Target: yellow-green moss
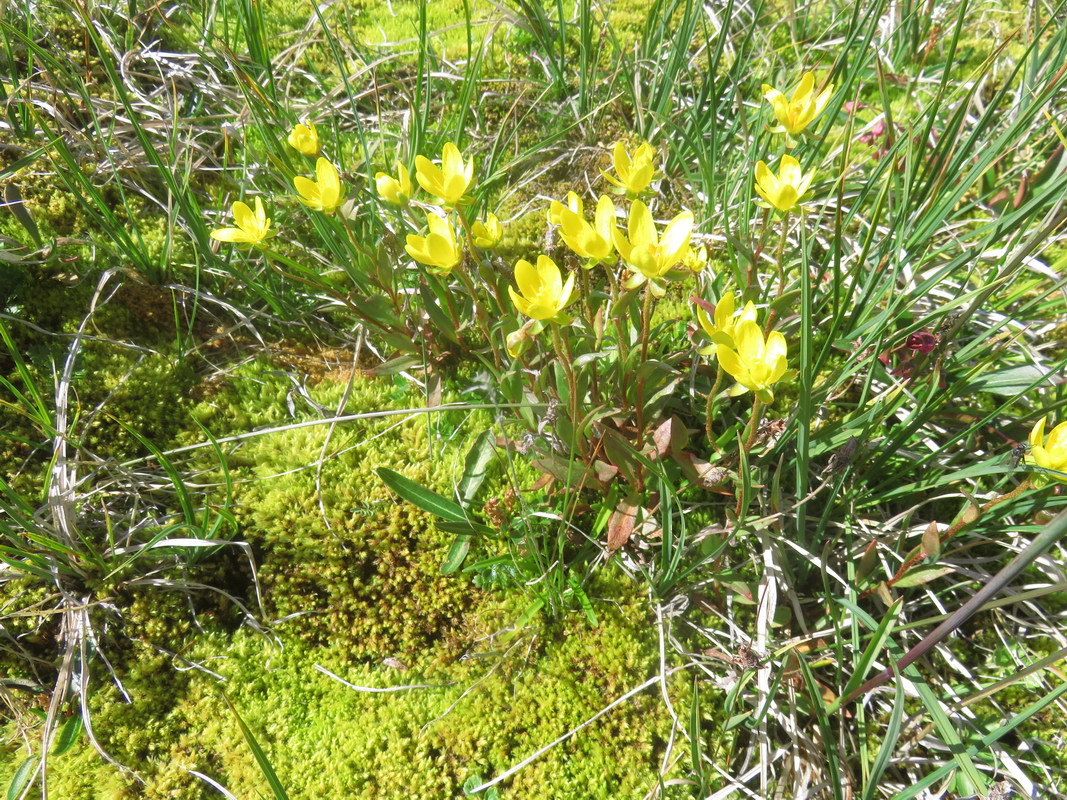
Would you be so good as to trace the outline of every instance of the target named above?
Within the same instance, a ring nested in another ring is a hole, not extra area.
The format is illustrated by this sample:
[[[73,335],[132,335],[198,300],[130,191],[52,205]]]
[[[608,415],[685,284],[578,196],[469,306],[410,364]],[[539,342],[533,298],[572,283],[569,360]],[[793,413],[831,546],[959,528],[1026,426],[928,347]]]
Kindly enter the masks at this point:
[[[580,615],[537,631],[509,650],[502,640],[483,640],[470,659],[405,671],[389,667],[351,665],[350,641],[338,639],[317,647],[283,635],[281,648],[246,630],[233,636],[203,635],[181,655],[226,678],[224,685],[202,671],[183,669],[148,645],[137,645],[119,667],[132,703],[124,703],[112,684],[102,680],[93,697],[93,724],[99,741],[115,758],[137,771],[146,783],[140,788],[101,760],[87,743],[51,762],[50,791],[68,800],[122,797],[171,798],[182,800],[215,796],[186,770],[196,769],[222,782],[238,797],[266,796],[266,786],[220,694],[225,690],[260,740],[293,799],[326,797],[432,799],[453,796],[470,775],[494,776],[577,725],[650,676],[657,659],[644,602],[618,583],[601,587],[621,602],[599,604],[600,627],[591,629]],[[506,787],[505,796],[583,800],[642,796],[653,785],[671,723],[656,686],[616,709],[518,774]],[[463,621],[482,637],[514,621],[521,614],[523,599],[512,595],[511,600],[484,602]],[[357,685],[379,687],[428,683],[432,687],[385,694],[360,693],[341,685],[315,669],[317,663]],[[3,762],[8,771],[23,758],[20,752],[7,750]]]

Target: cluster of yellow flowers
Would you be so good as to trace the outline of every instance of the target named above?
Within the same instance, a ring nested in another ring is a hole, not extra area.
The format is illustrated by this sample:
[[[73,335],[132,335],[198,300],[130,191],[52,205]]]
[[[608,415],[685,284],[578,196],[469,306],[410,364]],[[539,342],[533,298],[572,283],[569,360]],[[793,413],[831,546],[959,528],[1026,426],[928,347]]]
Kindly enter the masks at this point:
[[[448,142],[443,147],[440,166],[422,155],[415,157],[415,178],[420,187],[439,201],[444,210],[459,208],[470,201],[468,193],[474,182],[474,159],[465,160],[456,143]],[[461,241],[452,223],[447,216],[431,211],[427,213],[428,234],[424,236],[413,234],[407,236],[405,249],[412,258],[439,274],[449,274],[462,260],[463,250]],[[375,184],[379,196],[388,203],[406,207],[415,194],[410,172],[404,164],[396,162],[397,177],[379,171],[375,176]],[[484,220],[476,220],[470,229],[470,237],[477,248],[490,249],[496,246],[503,237],[503,228],[498,218],[490,212]]]
[[[801,134],[825,108],[832,94],[833,86],[829,84],[821,93],[815,94],[814,74],[808,72],[803,75],[800,84],[788,100],[783,93],[766,84],[762,86],[763,96],[771,105],[779,124],[770,130],[776,133],[785,133],[787,147],[793,144],[792,136]],[[755,189],[762,199],[761,205],[786,213],[796,207],[808,188],[814,176],[814,172],[804,173],[797,159],[786,153],[781,159],[777,176],[770,169],[764,161],[758,161],[755,170]]]
[[[329,160],[323,157],[317,157],[314,181],[299,175],[292,178],[299,201],[309,208],[328,214],[334,212],[342,202],[343,196],[339,172]],[[239,201],[233,203],[231,209],[236,227],[223,228],[210,232],[213,239],[226,242],[257,244],[274,235],[275,231],[270,230],[271,221],[267,216],[261,198],[256,196],[254,212],[246,203]],[[318,156],[322,148],[315,125],[307,119],[293,128],[287,139],[290,146],[309,158]]]

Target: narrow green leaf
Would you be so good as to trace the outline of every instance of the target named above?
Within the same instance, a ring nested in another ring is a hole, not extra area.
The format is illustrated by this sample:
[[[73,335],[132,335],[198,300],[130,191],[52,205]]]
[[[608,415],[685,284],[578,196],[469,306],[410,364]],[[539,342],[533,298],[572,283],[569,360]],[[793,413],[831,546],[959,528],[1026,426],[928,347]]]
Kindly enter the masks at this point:
[[[83,728],[82,718],[80,714],[74,714],[65,721],[56,738],[52,753],[55,757],[61,755],[69,750],[76,742]]]
[[[441,573],[446,575],[456,572],[462,565],[470,549],[471,540],[469,535],[459,535],[453,542],[440,568]]]
[[[26,789],[31,778],[34,773],[37,761],[36,756],[32,756],[23,761],[16,771],[8,788],[6,796],[8,800],[18,800]]]
[[[491,430],[485,430],[478,436],[465,457],[463,478],[459,482],[458,492],[463,504],[470,504],[484,481],[489,467],[496,455],[494,437]]]
[[[289,800],[288,796],[269,760],[250,729],[242,719],[233,703],[224,693],[223,697],[232,712],[252,753],[274,795],[275,800]]]
[[[387,486],[407,501],[428,512],[449,521],[467,523],[468,519],[462,507],[448,499],[422,486],[394,471],[384,467],[376,470],[378,475]]]

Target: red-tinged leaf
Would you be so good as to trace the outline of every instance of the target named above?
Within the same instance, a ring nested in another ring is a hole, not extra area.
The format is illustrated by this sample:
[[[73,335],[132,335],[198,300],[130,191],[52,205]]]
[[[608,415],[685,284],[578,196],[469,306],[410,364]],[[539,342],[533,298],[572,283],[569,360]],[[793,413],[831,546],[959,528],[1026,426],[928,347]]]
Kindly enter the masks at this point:
[[[525,491],[533,492],[534,491],[538,491],[547,487],[552,484],[555,479],[552,475],[545,471],[531,487]]]
[[[688,431],[677,416],[673,416],[658,426],[653,435],[656,457],[662,458],[669,453],[676,456],[684,448],[688,441]]]
[[[872,540],[867,546],[860,561],[857,571],[857,578],[861,580],[870,575],[877,563],[877,542]]]
[[[621,500],[609,520],[607,530],[607,547],[609,554],[614,553],[626,544],[630,538],[636,525],[639,508],[636,495],[631,495]]]
[[[705,489],[711,490],[720,489],[730,476],[730,471],[724,467],[707,462],[688,452],[680,452],[676,458],[689,480]]]
[[[941,545],[938,526],[936,522],[931,522],[922,535],[922,551],[925,557],[935,557],[939,555],[941,551]]]
[[[714,316],[715,306],[711,303],[699,297],[692,295],[689,300],[704,310],[708,315],[712,317]]]
[[[594,468],[598,480],[605,484],[609,484],[619,474],[619,469],[615,466],[599,460],[594,460]]]
[[[875,593],[887,607],[893,605],[894,598],[886,582],[882,581],[876,586]]]

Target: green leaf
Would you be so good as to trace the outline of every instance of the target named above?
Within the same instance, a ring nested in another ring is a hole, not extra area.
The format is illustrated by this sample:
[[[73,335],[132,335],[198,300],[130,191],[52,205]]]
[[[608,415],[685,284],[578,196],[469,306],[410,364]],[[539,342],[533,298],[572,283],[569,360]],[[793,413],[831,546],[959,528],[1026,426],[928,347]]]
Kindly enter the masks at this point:
[[[949,566],[941,566],[932,565],[928,566],[922,566],[909,571],[893,585],[898,588],[907,588],[925,584],[953,571],[953,568]]]
[[[228,697],[224,693],[223,698],[231,710],[250,748],[257,763],[273,793],[276,800],[289,800],[288,796],[269,760],[251,731],[245,723]]]
[[[981,375],[968,385],[971,391],[982,391],[1005,396],[1015,396],[1031,390],[1035,386],[1049,378],[1050,374],[1035,365],[1028,364],[999,370]]]
[[[435,523],[437,528],[449,533],[474,537],[479,537],[488,536],[492,537],[497,535],[497,530],[488,526],[475,522],[454,522],[444,521]]]
[[[463,478],[459,482],[458,493],[463,503],[468,504],[472,501],[486,476],[488,467],[496,456],[494,437],[491,431],[486,430],[479,435],[465,457]]]
[[[8,181],[4,188],[4,204],[26,230],[39,248],[44,244],[36,223],[29,211],[16,184]]]
[[[57,737],[53,749],[52,754],[55,756],[61,755],[69,750],[76,742],[83,728],[82,718],[80,714],[74,714],[66,720]]]
[[[24,760],[16,771],[8,788],[6,796],[8,800],[18,800],[26,789],[31,778],[34,773],[36,764],[36,757],[32,756]]]
[[[470,549],[470,535],[459,535],[453,542],[440,568],[441,573],[446,575],[456,572],[462,565]]]
[[[407,501],[428,512],[449,521],[467,523],[468,519],[462,507],[442,496],[422,486],[394,471],[384,467],[376,470],[377,474],[387,486]]]

